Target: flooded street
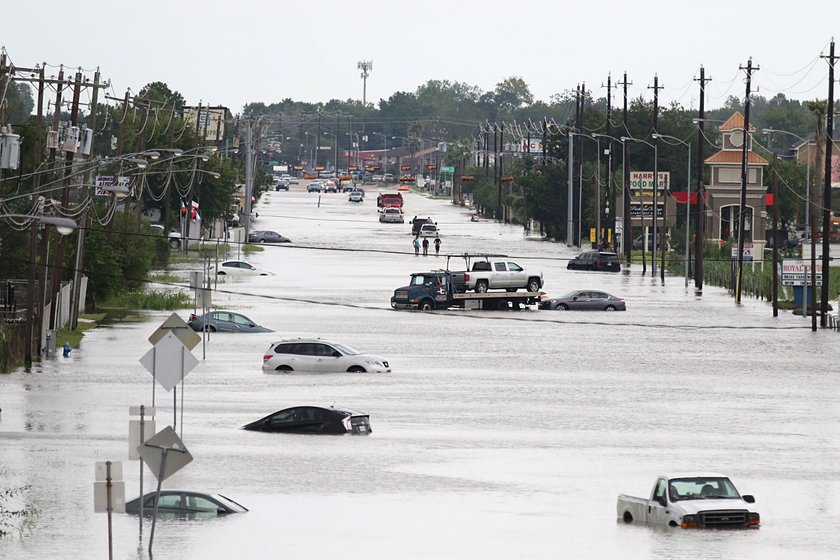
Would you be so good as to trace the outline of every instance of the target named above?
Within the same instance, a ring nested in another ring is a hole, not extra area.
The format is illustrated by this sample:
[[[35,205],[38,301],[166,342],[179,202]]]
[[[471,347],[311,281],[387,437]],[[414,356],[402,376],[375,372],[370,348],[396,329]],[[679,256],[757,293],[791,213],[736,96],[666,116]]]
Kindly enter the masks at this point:
[[[488,252],[505,254],[528,269],[542,270],[549,296],[592,287],[626,299],[625,313],[526,311],[393,311],[388,303],[394,289],[406,285],[410,273],[445,267],[444,257],[414,257],[409,224],[379,224],[375,188],[368,186],[364,203],[349,203],[345,194],[309,194],[302,185],[263,196],[253,229],[275,230],[292,239],[292,246],[269,246],[245,259],[275,275],[220,281],[213,305],[240,312],[277,332],[262,334],[211,334],[204,361],[185,379],[183,438],[195,461],[163,483],[165,488],[223,493],[250,509],[249,513],[199,520],[164,519],[156,525],[155,559],[257,558],[470,559],[552,558],[601,559],[829,559],[840,551],[840,390],[837,386],[840,335],[830,331],[811,333],[810,321],[783,311],[774,320],[769,304],[748,299],[739,307],[725,291],[709,286],[699,298],[681,277],[667,277],[664,286],[636,265],[618,274],[566,271],[566,263],[577,251],[524,234],[521,227],[470,221],[468,210],[412,192],[406,196],[406,218],[431,215],[439,224],[443,253]],[[29,536],[0,539],[0,558],[107,558],[107,515],[93,513],[94,462],[122,460],[127,501],[139,495],[139,462],[127,460],[128,407],[152,403],[152,377],[137,360],[151,347],[146,338],[170,313],[145,313],[143,322],[114,324],[90,330],[70,357],[45,361],[31,371],[0,375],[0,485],[31,485],[27,497],[41,512]],[[657,475],[697,471],[727,474],[742,493],[755,495],[763,526],[753,531],[690,531],[627,525],[616,521],[616,496],[621,493],[647,497]],[[388,374],[263,374],[262,357],[272,341],[295,336],[328,338],[388,359],[393,371]],[[239,430],[241,426],[290,405],[330,402],[370,414],[371,437],[269,434]],[[114,558],[147,559],[149,520],[139,541],[137,515],[114,514]],[[172,395],[157,387],[158,430],[172,423]],[[143,491],[152,490],[155,479],[146,471]]]

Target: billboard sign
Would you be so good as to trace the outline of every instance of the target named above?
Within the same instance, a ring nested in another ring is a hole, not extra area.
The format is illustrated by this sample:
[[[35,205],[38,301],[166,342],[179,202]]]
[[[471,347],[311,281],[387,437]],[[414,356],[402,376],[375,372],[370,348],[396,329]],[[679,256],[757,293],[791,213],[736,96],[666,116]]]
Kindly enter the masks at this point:
[[[644,217],[646,219],[653,219],[653,203],[646,203],[642,204],[637,202],[631,202],[630,207],[630,215],[634,218]],[[662,219],[665,215],[665,207],[664,202],[657,202],[657,217]]]
[[[654,185],[654,173],[645,171],[630,171],[630,188],[634,195],[638,195],[640,191],[646,196],[652,196]],[[658,182],[657,186],[660,193],[669,188],[670,182],[670,172],[664,172],[660,171],[658,174]]]
[[[94,192],[95,196],[110,196],[113,192],[110,190],[106,190],[105,187],[125,187],[126,189],[130,189],[130,178],[125,176],[95,176],[95,190]]]

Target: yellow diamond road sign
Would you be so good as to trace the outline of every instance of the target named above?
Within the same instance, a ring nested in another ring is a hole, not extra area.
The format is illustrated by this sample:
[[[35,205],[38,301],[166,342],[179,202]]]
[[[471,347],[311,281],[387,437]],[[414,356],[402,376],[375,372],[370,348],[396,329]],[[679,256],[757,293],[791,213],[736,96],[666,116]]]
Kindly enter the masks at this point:
[[[201,338],[182,318],[175,313],[169,317],[147,338],[152,345],[156,345],[167,333],[172,332],[183,344],[187,349],[191,350],[196,347],[201,340]]]

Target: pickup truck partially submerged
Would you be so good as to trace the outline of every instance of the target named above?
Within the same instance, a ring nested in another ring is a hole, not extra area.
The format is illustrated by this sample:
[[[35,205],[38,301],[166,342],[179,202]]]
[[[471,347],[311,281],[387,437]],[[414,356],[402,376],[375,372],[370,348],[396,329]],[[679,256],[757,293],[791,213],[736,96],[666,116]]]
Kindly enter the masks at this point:
[[[617,516],[626,523],[643,523],[665,525],[687,529],[692,528],[717,529],[732,528],[756,528],[760,526],[760,515],[749,507],[756,501],[752,495],[740,495],[732,482],[726,476],[719,474],[694,474],[679,476],[659,476],[654,485],[649,499],[619,494],[617,502]]]

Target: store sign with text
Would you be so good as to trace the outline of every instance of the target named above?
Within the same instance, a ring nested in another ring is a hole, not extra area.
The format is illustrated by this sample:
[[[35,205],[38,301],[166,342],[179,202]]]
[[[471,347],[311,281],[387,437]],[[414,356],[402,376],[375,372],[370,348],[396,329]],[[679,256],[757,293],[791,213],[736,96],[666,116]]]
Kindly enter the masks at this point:
[[[635,195],[640,191],[647,195],[652,194],[654,187],[654,173],[645,171],[630,171],[630,188]],[[670,172],[659,171],[658,174],[657,188],[660,193],[669,188],[670,180]]]

